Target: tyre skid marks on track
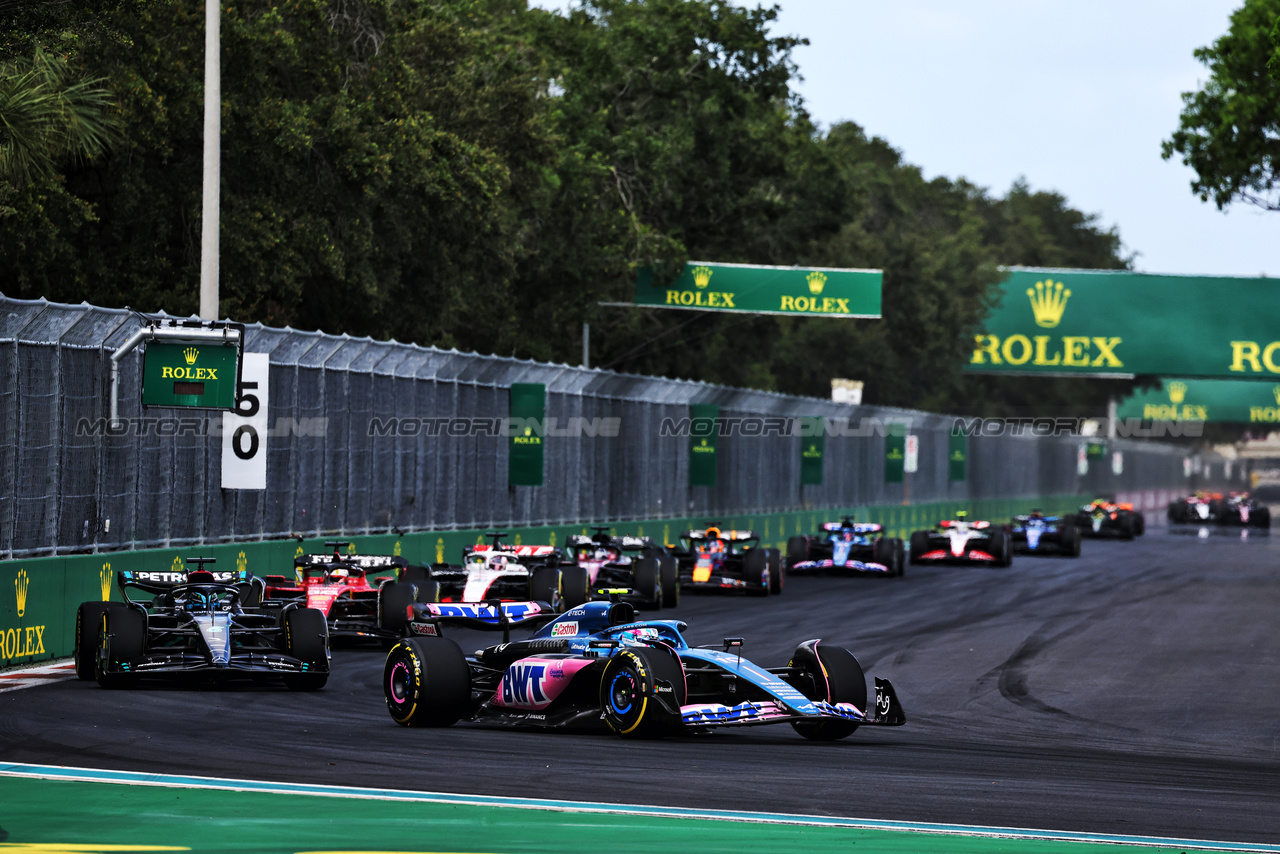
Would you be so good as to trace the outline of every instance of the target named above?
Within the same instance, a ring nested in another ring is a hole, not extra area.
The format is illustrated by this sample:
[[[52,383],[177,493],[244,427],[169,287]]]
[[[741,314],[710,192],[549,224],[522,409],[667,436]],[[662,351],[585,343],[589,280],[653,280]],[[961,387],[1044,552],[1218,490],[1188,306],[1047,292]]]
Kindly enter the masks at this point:
[[[1280,845],[1047,830],[853,818],[797,814],[785,814],[508,797],[311,784],[296,784],[238,779],[98,770],[85,768],[0,763],[0,776],[173,788],[198,789],[466,805],[579,813],[600,813],[686,819],[877,830],[985,838],[1100,843],[1134,846],[1264,854],[1280,854]]]

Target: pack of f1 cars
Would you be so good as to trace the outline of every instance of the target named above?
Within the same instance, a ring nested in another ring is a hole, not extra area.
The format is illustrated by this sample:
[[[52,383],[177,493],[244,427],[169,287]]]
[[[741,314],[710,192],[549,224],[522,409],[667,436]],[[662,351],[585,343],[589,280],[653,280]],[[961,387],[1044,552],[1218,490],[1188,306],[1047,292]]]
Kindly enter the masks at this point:
[[[326,617],[331,637],[391,640],[401,636],[404,622],[400,617],[409,601],[414,599],[433,600],[436,594],[421,568],[412,567],[401,557],[386,555],[341,554],[341,550],[350,544],[344,541],[328,541],[325,546],[333,549],[331,553],[298,555],[294,561],[294,576],[265,575],[265,597],[269,601],[295,602],[319,611]],[[408,583],[411,579],[419,583],[417,589]]]
[[[1051,553],[1074,557],[1080,556],[1082,535],[1075,523],[1075,517],[1046,516],[1034,509],[1030,514],[1015,516],[1008,528],[1013,550],[1019,553],[1038,554]]]
[[[1145,517],[1140,511],[1136,511],[1131,503],[1116,503],[1109,499],[1099,498],[1082,507],[1075,515],[1075,523],[1084,536],[1095,537],[1117,536],[1121,539],[1130,540],[1137,536],[1141,536],[1145,531]]]
[[[789,571],[841,571],[890,576],[904,575],[905,551],[902,539],[886,537],[882,525],[874,523],[859,523],[847,517],[840,521],[823,523],[821,537],[812,537],[803,535],[790,537],[787,544],[786,564]]]
[[[588,572],[574,563],[558,548],[548,545],[515,545],[502,542],[506,532],[492,531],[485,534],[491,542],[465,547],[462,565],[432,564],[427,575],[437,595],[432,601],[443,603],[478,603],[495,599],[510,602],[542,602],[549,610],[558,611],[586,601],[591,592]],[[419,596],[417,601],[425,601],[427,597]]]
[[[1012,562],[1012,545],[1009,533],[1001,526],[994,526],[988,521],[968,521],[965,511],[957,512],[955,519],[940,521],[935,528],[913,532],[910,538],[910,562],[914,564],[935,563],[953,563],[986,564],[1007,568]]]
[[[593,526],[594,535],[572,535],[567,538],[566,550],[573,561],[587,572],[589,586],[594,587],[627,588],[635,592],[622,597],[624,601],[631,601],[639,607],[653,609],[678,606],[680,593],[680,581],[677,561],[650,538],[633,536],[611,536],[609,526]]]
[[[786,569],[779,549],[759,547],[760,535],[750,530],[724,530],[714,525],[704,529],[691,529],[681,533],[681,545],[668,547],[668,553],[677,560],[681,587],[694,590],[741,591],[753,596],[765,596],[783,593]]]
[[[685,623],[678,621],[637,621],[630,603],[595,601],[558,615],[528,638],[487,647],[467,657],[438,623],[436,636],[405,639],[391,649],[383,671],[383,694],[392,719],[404,726],[444,727],[465,720],[525,727],[607,729],[623,737],[653,737],[725,727],[788,723],[805,738],[820,740],[842,739],[863,725],[898,726],[906,720],[890,682],[875,678],[874,707],[868,708],[867,682],[857,659],[845,649],[812,639],[799,644],[786,666],[764,669],[742,657],[742,638],[726,638],[722,646],[695,649],[684,641]]]
[[[1270,528],[1270,507],[1259,503],[1246,492],[1232,492],[1225,496],[1221,493],[1208,493],[1200,492],[1169,503],[1167,514],[1168,521],[1172,523],[1215,523],[1223,525],[1237,525],[1245,527]]]
[[[220,681],[238,678],[282,680],[290,690],[317,690],[326,684],[330,666],[329,637],[324,613],[295,602],[265,600],[257,605],[242,604],[260,598],[262,584],[244,571],[215,573],[203,567],[214,559],[197,558],[187,561],[197,566],[188,572],[117,572],[117,584],[124,600],[83,602],[77,610],[73,657],[77,676],[83,680],[96,679],[103,688],[114,688],[132,684],[146,676]],[[152,597],[134,599],[131,591]]]

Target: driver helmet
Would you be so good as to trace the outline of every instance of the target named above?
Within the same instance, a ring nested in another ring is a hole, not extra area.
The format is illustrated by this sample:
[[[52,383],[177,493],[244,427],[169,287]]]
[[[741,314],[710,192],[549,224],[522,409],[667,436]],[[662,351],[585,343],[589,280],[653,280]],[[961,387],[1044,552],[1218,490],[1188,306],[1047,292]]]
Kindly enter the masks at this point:
[[[724,542],[718,538],[716,539],[712,539],[708,544],[708,552],[716,554],[724,552],[725,548]]]
[[[842,539],[845,541],[852,541],[854,538],[854,534],[852,530],[846,530],[842,532]]]
[[[330,574],[331,578],[338,579],[348,578],[350,574],[346,568],[339,567],[331,570]]]
[[[609,549],[601,547],[596,549],[594,553],[593,559],[601,561],[606,561],[610,560],[612,556]]]

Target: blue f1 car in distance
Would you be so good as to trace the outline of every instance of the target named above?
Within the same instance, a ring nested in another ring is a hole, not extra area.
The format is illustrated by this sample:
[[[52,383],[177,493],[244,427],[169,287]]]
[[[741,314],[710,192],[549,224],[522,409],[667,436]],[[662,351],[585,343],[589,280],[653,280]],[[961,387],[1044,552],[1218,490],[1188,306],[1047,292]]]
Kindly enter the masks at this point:
[[[684,621],[635,621],[634,607],[626,602],[589,602],[554,617],[527,639],[505,642],[466,656],[452,639],[440,636],[445,617],[432,624],[434,631],[401,640],[389,652],[383,675],[384,696],[392,719],[404,726],[449,726],[463,719],[526,727],[608,729],[624,737],[653,737],[718,727],[789,723],[804,737],[816,740],[840,740],[864,725],[898,726],[906,720],[890,682],[875,678],[874,708],[869,708],[865,675],[855,657],[845,649],[812,639],[799,644],[787,666],[763,669],[742,657],[742,638],[726,638],[722,646],[694,649],[683,640]]]
[[[1011,543],[1014,551],[1033,554],[1054,553],[1077,558],[1081,551],[1082,532],[1075,524],[1075,517],[1044,516],[1036,509],[1029,514],[1013,517],[1009,530]]]
[[[839,522],[823,523],[823,533],[820,537],[796,536],[789,538],[787,545],[787,566],[794,571],[836,571],[841,570],[870,574],[900,576],[904,574],[905,550],[902,540],[885,536],[883,526],[875,523],[858,523],[848,516]]]

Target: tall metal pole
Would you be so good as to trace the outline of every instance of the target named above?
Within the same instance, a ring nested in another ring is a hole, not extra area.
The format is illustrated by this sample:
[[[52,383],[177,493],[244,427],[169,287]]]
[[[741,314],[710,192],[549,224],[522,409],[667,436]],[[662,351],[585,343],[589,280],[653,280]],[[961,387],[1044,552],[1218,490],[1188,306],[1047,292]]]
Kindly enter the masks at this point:
[[[205,78],[201,263],[199,316],[204,319],[215,320],[219,318],[219,216],[220,154],[220,0],[206,0]]]
[[[590,368],[590,327],[588,323],[584,322],[582,328],[582,367],[586,368]]]

